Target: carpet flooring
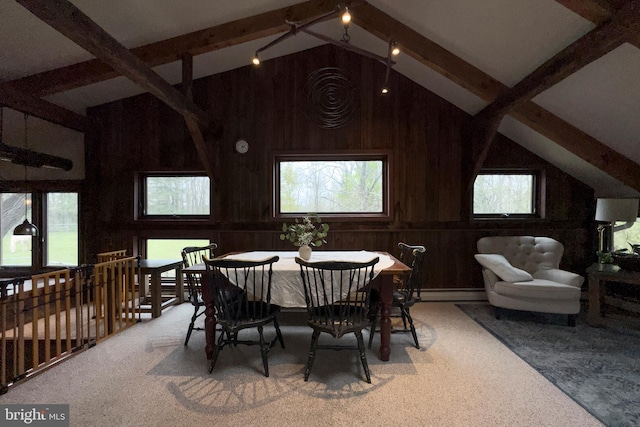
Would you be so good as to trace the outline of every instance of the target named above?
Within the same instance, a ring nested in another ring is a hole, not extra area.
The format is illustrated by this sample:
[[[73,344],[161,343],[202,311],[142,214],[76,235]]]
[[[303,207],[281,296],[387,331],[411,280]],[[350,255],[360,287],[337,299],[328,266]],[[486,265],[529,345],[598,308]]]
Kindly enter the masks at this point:
[[[638,362],[640,355],[640,332],[632,329],[617,328],[591,328],[579,317],[575,328],[566,326],[566,316],[504,310],[500,320],[495,319],[493,307],[483,304],[461,304],[457,306],[501,341],[526,362],[606,425],[611,426],[640,426],[640,369]]]
[[[0,404],[70,404],[70,427],[215,426],[311,427],[368,425],[373,426],[443,427],[560,426],[600,427],[602,423],[536,371],[452,303],[419,303],[411,309],[417,327],[421,348],[414,348],[410,334],[393,334],[391,361],[383,362],[378,359],[379,338],[367,353],[372,379],[371,385],[365,382],[356,351],[319,351],[308,382],[302,378],[312,332],[300,313],[283,313],[280,320],[286,348],[276,345],[269,354],[270,378],[264,377],[259,348],[246,346],[228,347],[223,350],[212,374],[208,374],[203,332],[194,332],[188,346],[183,345],[186,329],[193,310],[189,303],[169,308],[158,318],[141,322],[33,378],[22,382],[0,397]],[[353,337],[343,337],[342,344],[354,343]],[[265,336],[273,336],[273,327],[265,328]]]

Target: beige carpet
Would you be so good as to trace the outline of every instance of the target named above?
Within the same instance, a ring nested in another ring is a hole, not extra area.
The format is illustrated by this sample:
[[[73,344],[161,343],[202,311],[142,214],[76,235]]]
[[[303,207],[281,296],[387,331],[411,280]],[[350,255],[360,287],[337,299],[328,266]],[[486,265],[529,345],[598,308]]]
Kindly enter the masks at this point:
[[[207,374],[203,332],[195,331],[187,348],[182,345],[192,308],[186,304],[165,311],[159,319],[145,321],[54,368],[13,388],[0,398],[0,403],[70,403],[71,426],[174,426],[189,425],[252,426],[402,425],[411,426],[600,426],[599,422],[451,303],[420,303],[413,309],[422,349],[415,349],[409,334],[393,334],[391,362],[380,362],[377,357],[377,338],[368,356],[373,384],[365,383],[355,352],[319,351],[308,383],[302,381],[311,333],[299,313],[286,313],[282,320],[286,349],[275,346],[270,355],[270,378],[264,377],[258,348],[242,346],[223,349],[213,374]]]

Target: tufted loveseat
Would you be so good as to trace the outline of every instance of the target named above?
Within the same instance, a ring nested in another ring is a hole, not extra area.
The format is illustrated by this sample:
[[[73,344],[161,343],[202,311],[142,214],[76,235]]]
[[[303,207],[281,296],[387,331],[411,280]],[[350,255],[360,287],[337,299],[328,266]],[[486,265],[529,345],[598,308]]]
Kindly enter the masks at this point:
[[[576,314],[580,312],[580,302],[581,288],[585,277],[558,268],[565,247],[559,242],[549,237],[517,236],[492,236],[480,238],[477,243],[478,254],[474,256],[481,265],[488,300],[496,309],[496,318],[500,318],[499,308],[549,313],[568,314],[568,324],[574,327]]]

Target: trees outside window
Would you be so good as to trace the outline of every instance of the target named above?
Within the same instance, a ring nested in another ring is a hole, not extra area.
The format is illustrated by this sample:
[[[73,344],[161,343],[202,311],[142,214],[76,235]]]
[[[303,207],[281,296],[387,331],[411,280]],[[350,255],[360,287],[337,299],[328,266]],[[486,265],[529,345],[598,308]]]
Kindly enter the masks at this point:
[[[318,158],[297,156],[293,158],[283,157],[276,158],[276,181],[275,186],[278,203],[278,214],[303,214],[312,212],[324,215],[330,214],[365,215],[369,214],[380,215],[386,212],[387,189],[386,178],[387,160],[382,157],[349,158],[339,156]]]
[[[144,180],[142,197],[144,201],[144,216],[201,216],[210,214],[210,181],[208,176],[190,176],[186,175],[160,176],[144,175]]]
[[[479,216],[483,215],[487,216],[506,217],[514,215],[518,216],[533,216],[537,214],[536,209],[537,205],[536,178],[534,173],[481,173],[477,177],[474,183],[473,194],[473,214]]]

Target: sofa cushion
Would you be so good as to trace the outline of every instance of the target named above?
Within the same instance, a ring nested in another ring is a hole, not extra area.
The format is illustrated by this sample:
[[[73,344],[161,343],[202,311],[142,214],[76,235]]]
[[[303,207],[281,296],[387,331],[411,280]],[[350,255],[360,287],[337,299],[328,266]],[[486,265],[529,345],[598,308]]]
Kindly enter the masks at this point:
[[[486,268],[492,271],[504,281],[513,282],[521,282],[533,280],[533,277],[527,272],[512,266],[504,256],[497,254],[475,254],[474,256],[479,263]]]
[[[558,300],[561,299],[580,299],[580,288],[574,286],[561,284],[547,280],[539,279],[535,279],[531,281],[521,282],[512,282],[502,281],[496,282],[493,289],[495,293],[505,296],[525,298],[548,299]]]

